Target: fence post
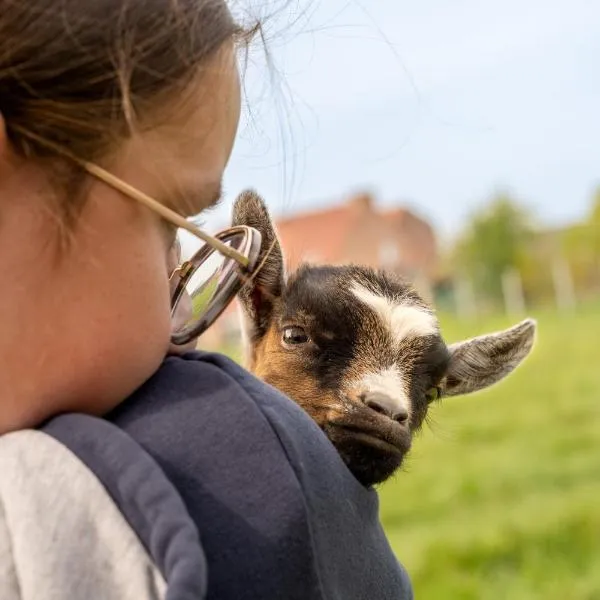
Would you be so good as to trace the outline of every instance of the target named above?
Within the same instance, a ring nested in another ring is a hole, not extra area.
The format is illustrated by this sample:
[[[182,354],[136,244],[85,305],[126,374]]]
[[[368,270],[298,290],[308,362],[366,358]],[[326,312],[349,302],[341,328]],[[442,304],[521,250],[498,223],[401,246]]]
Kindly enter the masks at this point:
[[[456,306],[458,315],[462,318],[468,319],[476,317],[477,308],[473,286],[471,280],[465,277],[461,277],[457,279],[455,290]]]
[[[555,295],[557,307],[561,310],[573,310],[576,305],[576,298],[572,276],[569,266],[563,257],[555,259],[552,266],[552,271]]]
[[[430,280],[425,274],[421,272],[415,279],[413,283],[418,292],[423,298],[426,302],[433,303],[434,301],[434,297],[433,288]]]
[[[523,288],[521,276],[517,269],[511,268],[504,272],[502,276],[502,287],[506,312],[509,314],[523,314],[526,310]]]

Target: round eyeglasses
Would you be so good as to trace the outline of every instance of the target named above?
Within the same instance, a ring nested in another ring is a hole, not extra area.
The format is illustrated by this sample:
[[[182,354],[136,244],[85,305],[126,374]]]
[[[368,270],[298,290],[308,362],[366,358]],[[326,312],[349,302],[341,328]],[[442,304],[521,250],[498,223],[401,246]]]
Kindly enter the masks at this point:
[[[246,277],[250,275],[257,263],[261,245],[261,234],[254,228],[243,226],[235,226],[219,233],[214,237],[228,247],[247,258],[247,265],[243,266],[233,258],[226,256],[206,243],[189,259],[180,264],[170,275],[171,295],[172,343],[176,345],[185,345],[203,333],[220,315],[228,305],[244,283]]]

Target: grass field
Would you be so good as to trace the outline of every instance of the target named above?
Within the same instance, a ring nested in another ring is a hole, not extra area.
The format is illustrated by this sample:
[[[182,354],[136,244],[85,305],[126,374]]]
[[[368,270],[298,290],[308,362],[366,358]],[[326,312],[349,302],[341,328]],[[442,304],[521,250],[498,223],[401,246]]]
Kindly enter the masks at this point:
[[[431,423],[420,434],[404,470],[380,488],[381,516],[394,551],[409,571],[414,584],[416,600],[600,600],[600,307],[591,307],[570,316],[547,312],[533,314],[539,321],[538,341],[530,358],[509,378],[492,389],[467,397],[450,399],[433,408]],[[514,320],[500,318],[464,323],[442,317],[443,333],[449,342],[513,324]]]
[[[494,388],[469,397],[450,399],[433,409],[433,423],[420,434],[405,470],[380,488],[381,517],[393,548],[410,573],[414,583],[417,600],[542,600],[600,600],[600,309],[588,309],[570,317],[540,312],[538,343],[529,359],[508,379]],[[490,320],[464,325],[445,318],[442,329],[449,342],[512,323],[506,319]]]

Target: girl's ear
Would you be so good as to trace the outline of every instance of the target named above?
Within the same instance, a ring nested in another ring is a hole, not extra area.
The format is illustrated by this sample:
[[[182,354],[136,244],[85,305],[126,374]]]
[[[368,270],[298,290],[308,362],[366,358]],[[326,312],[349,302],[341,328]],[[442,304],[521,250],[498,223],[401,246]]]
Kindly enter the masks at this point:
[[[242,193],[234,202],[232,225],[243,225],[252,227],[258,230],[262,236],[261,248],[257,264],[258,272],[252,276],[251,280],[244,285],[238,295],[243,312],[244,337],[247,343],[254,344],[260,340],[266,333],[270,324],[276,307],[283,293],[286,278],[282,251],[276,231],[264,201],[252,189]]]
[[[476,337],[449,346],[450,354],[450,360],[446,376],[441,386],[443,395],[448,396],[464,395],[486,388],[507,377],[529,355],[534,343],[536,331],[536,321],[532,319],[527,319],[505,330]]]

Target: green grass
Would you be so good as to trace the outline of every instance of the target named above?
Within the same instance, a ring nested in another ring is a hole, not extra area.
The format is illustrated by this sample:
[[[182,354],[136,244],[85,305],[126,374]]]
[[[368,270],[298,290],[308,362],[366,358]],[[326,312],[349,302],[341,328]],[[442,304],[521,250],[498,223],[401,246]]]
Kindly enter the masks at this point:
[[[493,388],[467,397],[448,399],[432,409],[430,422],[415,441],[414,449],[403,471],[380,488],[381,517],[393,549],[412,577],[417,600],[600,600],[600,307],[589,307],[573,315],[559,315],[550,311],[532,315],[538,318],[538,343],[529,359],[510,377]],[[466,323],[442,317],[443,333],[449,342],[514,324],[514,319],[499,317]]]
[[[204,283],[204,287],[192,297],[192,301],[193,315],[197,316],[205,313],[208,306],[212,300],[218,284],[218,273],[215,273],[208,281]]]
[[[600,600],[600,311],[589,309],[568,317],[546,312],[538,315],[539,341],[532,355],[509,379],[486,391],[467,397],[446,400],[432,409],[432,422],[415,441],[414,449],[405,469],[380,488],[381,516],[394,551],[412,575],[417,599]],[[512,324],[508,319],[494,319],[465,325],[443,318],[443,332],[449,341]]]

